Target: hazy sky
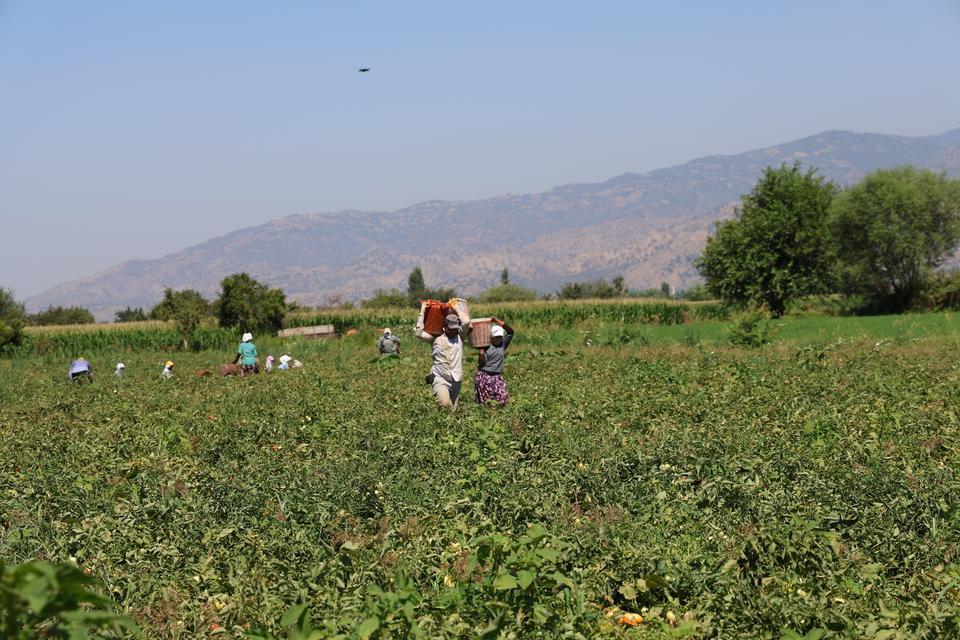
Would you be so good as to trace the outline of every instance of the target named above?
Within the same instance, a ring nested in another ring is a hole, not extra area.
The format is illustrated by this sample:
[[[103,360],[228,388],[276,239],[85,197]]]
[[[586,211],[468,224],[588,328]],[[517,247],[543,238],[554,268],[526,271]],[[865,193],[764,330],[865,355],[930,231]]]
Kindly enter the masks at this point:
[[[782,0],[462,2],[180,1],[0,0],[0,286],[13,287],[21,298],[131,258],[155,258],[230,231],[284,216],[349,208],[391,210],[428,199],[465,199],[545,190],[564,183],[603,180],[628,171],[641,172],[710,154],[735,153],[836,128],[924,136],[960,126],[960,0]]]

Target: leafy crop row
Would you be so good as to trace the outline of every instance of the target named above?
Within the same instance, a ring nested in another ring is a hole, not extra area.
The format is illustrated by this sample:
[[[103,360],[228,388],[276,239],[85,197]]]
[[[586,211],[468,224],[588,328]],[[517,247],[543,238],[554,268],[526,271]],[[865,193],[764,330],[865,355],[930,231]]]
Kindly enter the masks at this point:
[[[0,364],[0,556],[12,562],[74,559],[151,638],[286,637],[288,626],[316,637],[593,637],[876,638],[952,637],[960,633],[960,505],[957,343],[934,339],[900,345],[859,341],[760,350],[589,346],[577,341],[530,349],[519,331],[506,370],[512,403],[499,412],[464,403],[457,414],[437,413],[422,378],[429,359],[426,345],[411,344],[402,359],[371,360],[368,341],[340,340],[304,357],[305,369],[239,379],[157,378],[155,352],[130,357],[127,377],[75,388],[63,379],[62,367],[15,359]],[[191,352],[178,360],[182,372],[205,363],[212,354]],[[620,611],[644,618],[635,629],[618,623]]]
[[[614,322],[671,325],[697,320],[726,318],[727,312],[724,307],[711,303],[676,303],[621,301],[580,301],[576,302],[541,302],[504,304],[476,307],[475,316],[495,315],[519,322],[543,326],[552,325],[570,328],[580,321],[592,319]],[[68,358],[100,352],[175,351],[182,348],[182,340],[173,323],[156,321],[109,325],[102,324],[28,328],[21,344],[4,348],[0,356],[22,358],[36,355]],[[382,310],[349,310],[318,313],[312,312],[291,314],[286,321],[288,328],[332,323],[340,334],[353,328],[368,328],[390,326],[400,327],[412,325],[416,314],[413,309],[399,308]],[[192,350],[229,350],[237,340],[237,331],[206,325],[193,330],[189,342]]]

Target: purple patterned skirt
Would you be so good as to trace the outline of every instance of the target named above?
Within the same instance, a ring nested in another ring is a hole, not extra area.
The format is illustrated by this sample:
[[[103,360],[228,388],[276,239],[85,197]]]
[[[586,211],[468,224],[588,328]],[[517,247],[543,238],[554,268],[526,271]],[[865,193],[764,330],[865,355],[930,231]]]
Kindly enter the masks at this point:
[[[501,406],[507,404],[509,397],[505,383],[502,375],[494,375],[478,370],[475,376],[475,392],[476,402],[480,404],[485,404],[490,401],[494,401]]]

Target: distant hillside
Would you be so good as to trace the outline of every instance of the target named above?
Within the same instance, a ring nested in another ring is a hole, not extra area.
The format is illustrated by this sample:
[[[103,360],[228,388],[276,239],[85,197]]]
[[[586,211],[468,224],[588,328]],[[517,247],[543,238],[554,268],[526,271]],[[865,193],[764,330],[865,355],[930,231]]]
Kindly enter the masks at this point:
[[[539,194],[507,195],[484,200],[456,202],[430,201],[392,212],[347,211],[292,216],[236,231],[159,259],[135,260],[58,286],[25,301],[34,311],[52,305],[84,305],[100,319],[111,319],[115,311],[127,306],[150,306],[160,298],[164,287],[195,288],[212,297],[224,276],[241,270],[282,289],[303,304],[320,304],[333,294],[356,300],[378,288],[405,287],[408,272],[421,264],[429,285],[452,286],[469,296],[496,282],[503,267],[509,267],[512,281],[547,292],[567,281],[624,274],[629,287],[651,287],[667,280],[673,287],[687,287],[698,278],[692,264],[716,220],[730,215],[740,196],[750,190],[766,166],[797,161],[818,167],[830,178],[849,185],[874,169],[908,163],[960,174],[960,128],[938,136],[912,137],[832,131],[776,146],[729,156],[712,156],[644,174],[625,174],[598,184],[570,184]]]

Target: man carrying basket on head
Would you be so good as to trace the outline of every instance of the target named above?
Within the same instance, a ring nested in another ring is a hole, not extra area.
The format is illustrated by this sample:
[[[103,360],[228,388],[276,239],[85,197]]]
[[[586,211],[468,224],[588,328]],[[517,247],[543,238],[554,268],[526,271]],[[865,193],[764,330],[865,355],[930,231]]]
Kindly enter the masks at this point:
[[[424,319],[429,303],[421,300],[421,307],[414,331],[416,337],[432,344],[432,367],[428,378],[432,385],[437,404],[441,408],[456,410],[462,382],[464,342],[471,332],[470,318],[465,303],[451,304],[451,312],[444,317],[442,331],[438,336],[424,331]]]

